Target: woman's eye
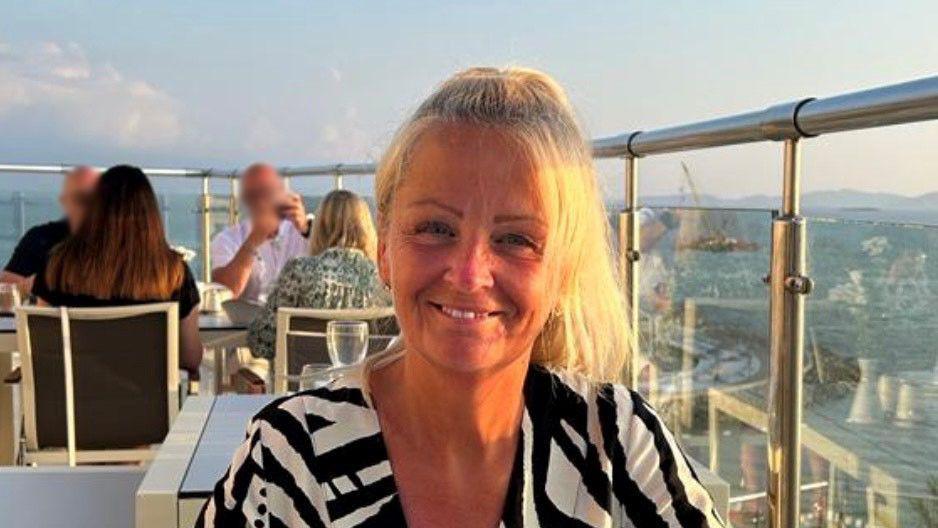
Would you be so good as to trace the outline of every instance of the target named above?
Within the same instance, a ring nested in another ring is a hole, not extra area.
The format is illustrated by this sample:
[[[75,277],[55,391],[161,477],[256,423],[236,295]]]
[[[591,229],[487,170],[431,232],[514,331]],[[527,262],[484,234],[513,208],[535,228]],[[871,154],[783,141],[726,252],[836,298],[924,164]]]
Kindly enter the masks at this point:
[[[533,250],[537,250],[538,246],[532,239],[524,235],[511,233],[513,234],[507,234],[500,236],[497,240],[499,243],[514,247],[523,248],[529,248]]]
[[[415,230],[415,234],[424,234],[449,237],[455,236],[455,231],[444,223],[436,221],[431,221],[429,222],[425,222],[418,225]]]

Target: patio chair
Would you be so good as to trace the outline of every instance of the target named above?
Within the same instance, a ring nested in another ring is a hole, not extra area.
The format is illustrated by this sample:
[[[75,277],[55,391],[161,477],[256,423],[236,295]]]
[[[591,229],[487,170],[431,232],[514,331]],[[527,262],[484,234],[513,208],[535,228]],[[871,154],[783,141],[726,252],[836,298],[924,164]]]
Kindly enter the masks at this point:
[[[179,410],[178,335],[178,303],[157,303],[131,306],[95,308],[76,308],[20,307],[16,311],[18,345],[22,355],[22,397],[25,447],[21,460],[27,464],[66,464],[73,466],[79,463],[144,462],[152,459]]]
[[[288,381],[288,377],[300,374],[304,365],[312,363],[330,363],[326,341],[326,325],[331,320],[352,320],[367,321],[369,326],[368,350],[369,354],[383,350],[399,332],[393,307],[368,309],[341,309],[337,310],[281,307],[277,312],[277,332],[275,346],[273,387],[276,394],[285,393],[289,389],[296,389],[296,384]]]

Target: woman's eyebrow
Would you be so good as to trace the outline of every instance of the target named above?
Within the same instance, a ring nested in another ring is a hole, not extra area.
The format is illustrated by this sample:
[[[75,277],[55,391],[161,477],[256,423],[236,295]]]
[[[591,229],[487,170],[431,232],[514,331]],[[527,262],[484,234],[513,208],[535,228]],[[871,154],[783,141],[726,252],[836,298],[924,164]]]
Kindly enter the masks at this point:
[[[460,219],[464,216],[462,211],[433,198],[425,198],[411,202],[407,207],[413,207],[432,206],[443,209],[451,213]]]
[[[495,223],[502,223],[522,221],[532,222],[541,225],[546,225],[545,221],[541,218],[533,215],[515,214],[511,214],[507,215],[499,215],[495,216]]]

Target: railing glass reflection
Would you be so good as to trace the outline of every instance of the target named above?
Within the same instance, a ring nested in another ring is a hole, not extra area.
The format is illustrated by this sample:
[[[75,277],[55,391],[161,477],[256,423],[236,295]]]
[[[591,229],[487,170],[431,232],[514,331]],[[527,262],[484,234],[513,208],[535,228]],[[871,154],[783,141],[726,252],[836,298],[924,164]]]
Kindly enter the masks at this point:
[[[933,345],[938,337],[938,321],[933,313],[938,299],[938,227],[811,217],[809,221],[809,270],[817,285],[807,305],[805,346],[801,514],[801,527],[903,526],[932,528],[938,525],[938,367],[938,354]],[[714,385],[709,388],[711,465],[741,492],[732,499],[734,521],[742,525],[763,526],[759,488],[763,483],[764,431],[767,420],[765,376],[756,376],[750,383]],[[729,324],[739,329],[749,326],[743,317]]]
[[[707,462],[731,487],[731,520],[738,525],[764,525],[765,459],[765,433],[740,422],[718,421],[718,415],[710,410],[709,394],[714,390],[728,390],[765,384],[768,376],[768,290],[762,279],[769,267],[769,235],[773,212],[768,210],[681,208],[645,208],[640,211],[640,233],[642,252],[640,263],[640,337],[643,359],[639,390],[649,398],[692,458]]]
[[[815,451],[826,465],[830,487],[827,497],[827,512],[836,526],[859,522],[869,526],[938,527],[938,351],[938,318],[934,312],[938,302],[938,227],[932,226],[819,218],[809,218],[809,263],[818,288],[807,304],[805,362],[815,367],[805,370],[804,423],[817,434],[804,435],[805,448]]]

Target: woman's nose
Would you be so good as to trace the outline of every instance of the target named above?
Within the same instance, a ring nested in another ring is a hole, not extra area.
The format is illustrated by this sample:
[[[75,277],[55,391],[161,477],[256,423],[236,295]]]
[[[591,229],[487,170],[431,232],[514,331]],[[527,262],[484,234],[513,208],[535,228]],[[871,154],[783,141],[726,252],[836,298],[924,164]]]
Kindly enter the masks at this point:
[[[492,267],[491,256],[485,240],[472,240],[461,244],[453,253],[445,278],[450,283],[459,290],[467,292],[473,292],[493,285]]]

